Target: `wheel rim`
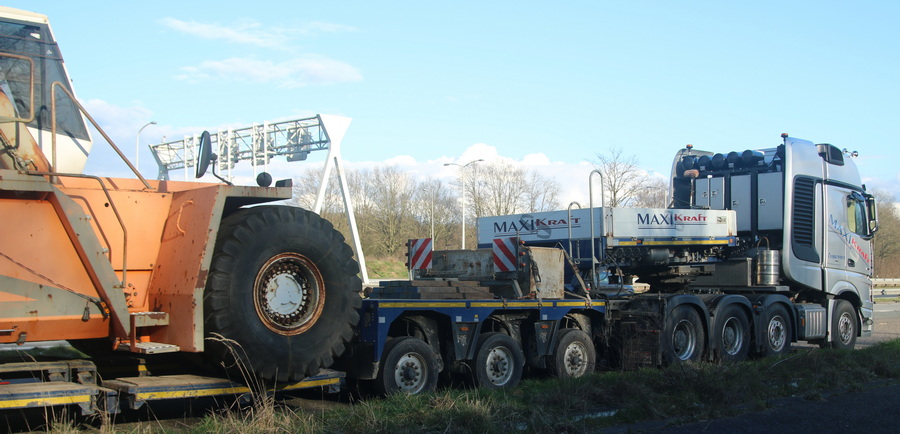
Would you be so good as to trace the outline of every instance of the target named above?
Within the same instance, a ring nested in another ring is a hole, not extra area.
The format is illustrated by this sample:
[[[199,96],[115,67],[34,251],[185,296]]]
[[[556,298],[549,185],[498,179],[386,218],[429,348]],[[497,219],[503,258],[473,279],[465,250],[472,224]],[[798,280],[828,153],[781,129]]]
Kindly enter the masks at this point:
[[[579,377],[584,374],[587,368],[587,363],[586,348],[579,342],[572,342],[564,349],[564,368],[568,376],[573,377]]]
[[[838,328],[839,338],[842,344],[847,345],[852,340],[854,333],[854,321],[851,317],[849,313],[845,312],[840,315],[838,322]]]
[[[394,370],[394,377],[395,383],[400,391],[409,394],[419,394],[425,387],[428,375],[426,363],[424,359],[420,354],[414,353],[405,353],[399,360]]]
[[[693,325],[690,321],[682,320],[676,324],[672,338],[673,349],[677,358],[681,360],[689,360],[694,354],[697,343],[697,339]]]
[[[727,319],[723,327],[722,336],[722,346],[725,353],[732,356],[738,355],[743,347],[744,339],[744,333],[743,326],[737,318],[733,317]]]
[[[315,324],[322,311],[325,299],[325,288],[324,281],[316,266],[305,256],[294,253],[282,253],[271,258],[261,268],[254,283],[254,302],[257,314],[266,327],[276,333],[287,336],[300,334]]]
[[[770,321],[768,325],[768,341],[770,348],[776,352],[782,351],[784,349],[786,341],[786,326],[784,320],[781,316],[774,316]]]
[[[497,386],[503,386],[512,378],[513,372],[513,356],[509,349],[502,347],[495,347],[490,350],[486,357],[484,366],[487,377],[490,382]]]

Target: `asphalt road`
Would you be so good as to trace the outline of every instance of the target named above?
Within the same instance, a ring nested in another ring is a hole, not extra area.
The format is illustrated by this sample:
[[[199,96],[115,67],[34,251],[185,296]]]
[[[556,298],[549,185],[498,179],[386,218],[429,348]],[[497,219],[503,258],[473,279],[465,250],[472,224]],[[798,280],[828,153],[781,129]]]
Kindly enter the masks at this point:
[[[875,331],[872,337],[868,338],[860,338],[856,343],[862,347],[869,346],[877,342],[900,338],[900,303],[879,303],[876,297],[875,314]]]

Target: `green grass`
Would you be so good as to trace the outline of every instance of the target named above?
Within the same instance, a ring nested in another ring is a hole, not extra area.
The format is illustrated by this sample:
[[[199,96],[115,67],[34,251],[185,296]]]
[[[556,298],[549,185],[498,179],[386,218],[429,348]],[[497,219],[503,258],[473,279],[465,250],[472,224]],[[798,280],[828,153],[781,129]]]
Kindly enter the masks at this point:
[[[629,372],[609,372],[593,374],[577,380],[526,380],[518,388],[508,391],[497,391],[445,389],[435,393],[412,397],[396,396],[385,399],[372,399],[313,413],[278,408],[270,412],[257,410],[255,414],[265,414],[265,422],[237,415],[239,421],[256,425],[235,425],[234,416],[224,419],[219,416],[210,416],[204,421],[203,430],[225,432],[233,430],[284,429],[294,432],[473,432],[496,433],[525,432],[578,432],[596,430],[607,426],[653,420],[667,420],[678,423],[722,417],[765,408],[772,399],[793,396],[816,400],[833,391],[859,390],[875,379],[900,379],[900,339],[856,351],[818,350],[800,350],[788,356],[727,365],[691,364]]]
[[[391,258],[377,258],[375,259],[367,259],[366,262],[369,278],[370,280],[387,279],[405,279],[409,276],[406,264],[403,260]]]
[[[817,401],[834,392],[861,390],[876,380],[900,380],[900,338],[856,351],[801,349],[787,356],[730,364],[684,364],[661,369],[595,373],[576,380],[529,379],[510,391],[493,391],[448,388],[419,396],[395,396],[384,399],[370,399],[309,410],[288,407],[269,397],[257,395],[257,402],[249,407],[232,407],[210,415],[191,425],[165,428],[157,421],[127,427],[117,426],[111,421],[100,428],[101,432],[227,433],[232,432],[351,433],[387,432],[409,433],[414,432],[489,433],[538,432],[547,433],[596,431],[610,426],[662,419],[675,424],[721,417],[766,408],[773,399],[791,396]],[[58,429],[72,428],[61,423]]]

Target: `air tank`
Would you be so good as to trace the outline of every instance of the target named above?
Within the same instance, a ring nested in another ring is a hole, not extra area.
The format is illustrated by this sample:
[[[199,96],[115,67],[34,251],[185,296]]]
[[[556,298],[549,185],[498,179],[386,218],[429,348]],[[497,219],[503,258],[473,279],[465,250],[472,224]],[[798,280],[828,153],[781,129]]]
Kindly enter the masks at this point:
[[[703,155],[698,158],[696,165],[700,167],[698,168],[701,170],[710,170],[711,168],[711,162],[712,160],[710,156],[706,155]]]
[[[738,167],[738,165],[740,161],[740,154],[734,151],[732,151],[727,154],[726,161],[729,167],[734,168],[734,167]]]
[[[764,158],[764,154],[758,151],[746,150],[741,154],[741,160],[744,167],[752,167],[758,165]]]
[[[780,252],[777,250],[773,250],[766,248],[758,249],[755,260],[756,264],[756,284],[760,286],[773,286],[778,285],[780,273]]]
[[[726,160],[724,155],[720,153],[716,153],[711,160],[712,167],[717,170],[726,168]]]

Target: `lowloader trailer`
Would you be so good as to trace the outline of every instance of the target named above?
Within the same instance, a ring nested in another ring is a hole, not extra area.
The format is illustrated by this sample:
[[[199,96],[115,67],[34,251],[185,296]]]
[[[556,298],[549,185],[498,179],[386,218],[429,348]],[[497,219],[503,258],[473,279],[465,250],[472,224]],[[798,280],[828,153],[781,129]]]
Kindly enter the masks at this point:
[[[478,218],[478,250],[433,251],[430,238],[408,241],[411,281],[385,282],[369,291],[361,309],[359,329],[342,366],[349,378],[373,380],[380,391],[415,393],[433,389],[437,372],[473,376],[476,386],[506,387],[517,383],[525,367],[561,377],[581,376],[599,367],[631,368],[697,361],[731,362],[788,353],[793,342],[804,341],[826,347],[853,349],[856,338],[873,332],[872,239],[877,229],[876,202],[862,184],[851,154],[829,144],[817,144],[785,135],[776,147],[723,154],[684,148],[674,158],[668,208],[619,208],[615,207],[571,205],[568,210]]]
[[[93,121],[76,99],[46,16],[0,7],[0,208],[9,229],[0,240],[0,344],[67,340],[91,359],[0,365],[0,408],[71,405],[86,412],[138,407],[149,400],[247,392],[250,377],[271,391],[307,387],[336,387],[343,380],[372,384],[380,393],[421,393],[434,389],[439,377],[466,376],[480,387],[514,387],[526,370],[576,378],[605,366],[628,368],[705,360],[730,361],[788,352],[792,342],[806,341],[839,348],[853,348],[856,337],[872,333],[872,239],[877,228],[875,199],[866,192],[850,155],[829,144],[816,144],[784,135],[778,147],[720,154],[684,148],[674,158],[668,208],[616,208],[593,205],[552,212],[479,218],[477,250],[433,251],[430,238],[409,241],[410,280],[384,282],[360,295],[362,284],[353,251],[331,224],[311,211],[271,203],[292,197],[289,181],[244,188],[229,183],[146,181],[107,138],[136,178],[107,178],[82,173],[93,142],[86,123]],[[300,140],[290,145],[298,157],[329,140],[328,123],[320,116],[294,128]],[[231,162],[215,160],[210,133],[203,133],[194,159],[171,162],[194,168],[196,177]],[[177,359],[175,373],[143,368],[122,374],[99,363],[146,365],[166,356]]]

